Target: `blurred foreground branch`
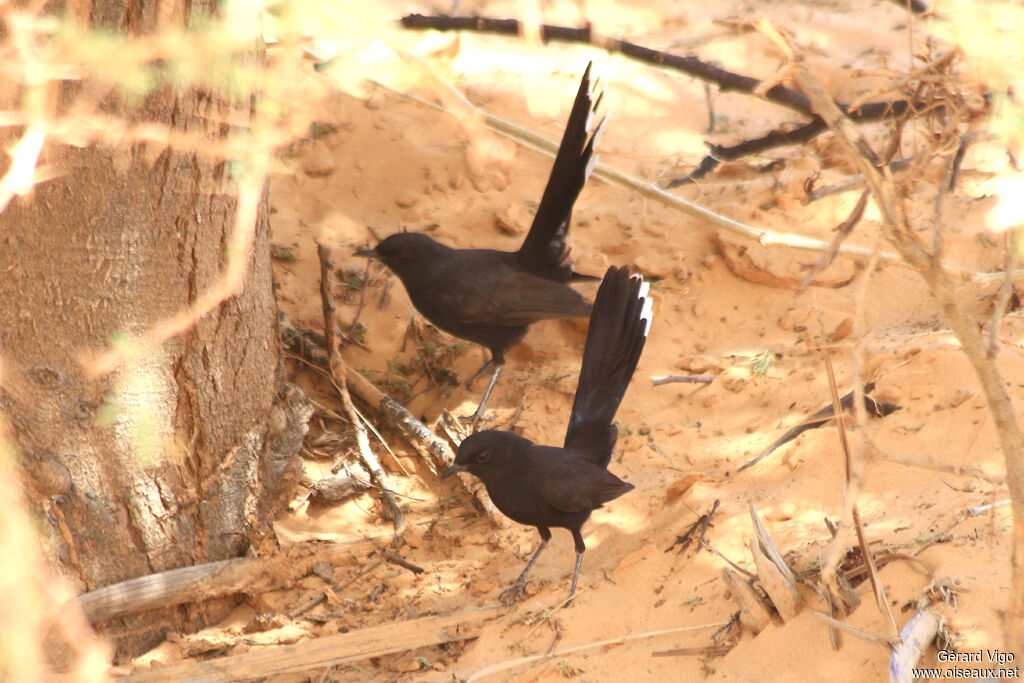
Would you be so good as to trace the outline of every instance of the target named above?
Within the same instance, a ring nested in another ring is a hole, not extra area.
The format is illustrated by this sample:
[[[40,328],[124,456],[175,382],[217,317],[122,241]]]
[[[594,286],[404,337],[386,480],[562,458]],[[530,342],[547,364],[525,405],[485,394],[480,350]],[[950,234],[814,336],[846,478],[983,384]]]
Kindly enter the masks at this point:
[[[1004,615],[1006,647],[1015,652],[1024,651],[1024,436],[1015,418],[1011,401],[993,358],[989,357],[979,326],[957,296],[953,279],[940,260],[940,247],[930,251],[912,226],[904,201],[904,194],[898,190],[884,163],[853,123],[828,96],[822,86],[799,59],[794,58],[793,73],[796,81],[809,98],[815,110],[832,130],[850,158],[860,169],[882,216],[886,236],[903,257],[921,276],[940,305],[968,360],[977,374],[991,413],[1005,460],[1007,484],[1011,495],[1014,524],[1013,539],[1011,600]],[[938,234],[935,243],[942,245]]]

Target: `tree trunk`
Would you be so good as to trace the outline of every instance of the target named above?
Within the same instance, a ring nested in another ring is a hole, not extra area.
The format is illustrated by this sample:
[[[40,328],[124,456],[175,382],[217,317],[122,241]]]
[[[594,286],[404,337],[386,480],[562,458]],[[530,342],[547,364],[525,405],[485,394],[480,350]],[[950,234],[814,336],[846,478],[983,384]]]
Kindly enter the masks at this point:
[[[281,383],[275,303],[272,290],[266,198],[262,200],[244,288],[145,359],[98,379],[88,377],[81,360],[87,353],[105,350],[120,333],[138,334],[185,308],[216,281],[224,268],[226,247],[235,222],[236,195],[228,164],[203,155],[144,144],[77,148],[48,143],[41,161],[59,170],[59,177],[36,187],[32,196],[15,200],[0,217],[0,357],[3,361],[0,409],[8,413],[30,501],[35,506],[44,543],[52,558],[83,591],[158,571],[238,556],[266,532],[279,500],[301,467],[297,454],[309,412],[299,390]],[[229,125],[215,122],[246,118],[249,110],[210,93],[166,87],[130,110],[111,95],[100,108],[132,120],[156,122],[216,140],[229,134]],[[229,605],[221,604],[209,612],[167,610],[105,624],[122,654],[134,654],[157,643],[169,628],[191,627],[221,616]],[[135,33],[155,31],[156,2],[123,0],[95,0],[88,14],[96,26]],[[81,85],[63,86],[62,102],[72,101]]]

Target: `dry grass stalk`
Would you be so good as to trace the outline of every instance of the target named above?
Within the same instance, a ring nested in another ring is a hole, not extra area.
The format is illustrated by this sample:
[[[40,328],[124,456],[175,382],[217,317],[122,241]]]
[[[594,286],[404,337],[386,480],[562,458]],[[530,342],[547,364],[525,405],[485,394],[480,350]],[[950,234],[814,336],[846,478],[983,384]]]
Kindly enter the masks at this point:
[[[847,591],[841,590],[837,580],[840,561],[845,554],[846,536],[843,531],[852,527],[855,532],[879,611],[885,618],[890,641],[895,642],[898,638],[898,631],[884,588],[878,575],[871,548],[864,531],[857,504],[864,466],[864,442],[861,428],[856,439],[856,454],[851,446],[845,420],[834,420],[844,457],[843,500],[840,528],[828,546],[822,568],[822,577],[832,595],[832,604],[836,604],[836,599],[848,596]],[[837,415],[843,413],[830,355],[826,348],[823,353],[832,401]],[[860,397],[855,396],[853,404],[855,412],[858,407],[857,400],[863,401],[862,392]],[[844,601],[848,612],[852,606]]]

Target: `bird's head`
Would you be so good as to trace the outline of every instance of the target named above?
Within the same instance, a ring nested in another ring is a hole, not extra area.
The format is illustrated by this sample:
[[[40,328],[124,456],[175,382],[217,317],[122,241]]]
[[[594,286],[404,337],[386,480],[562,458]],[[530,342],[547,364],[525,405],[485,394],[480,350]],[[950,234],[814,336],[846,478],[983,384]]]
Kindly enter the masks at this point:
[[[516,472],[521,466],[526,453],[533,445],[530,441],[513,433],[496,430],[486,430],[469,436],[459,446],[454,463],[440,476],[441,480],[459,471],[468,472],[487,482],[489,478],[502,476],[502,472]]]
[[[383,240],[374,248],[357,251],[353,255],[357,256],[374,257],[380,260],[400,277],[409,272],[419,264],[426,263],[439,252],[448,249],[427,235],[415,232],[404,232],[391,235]]]

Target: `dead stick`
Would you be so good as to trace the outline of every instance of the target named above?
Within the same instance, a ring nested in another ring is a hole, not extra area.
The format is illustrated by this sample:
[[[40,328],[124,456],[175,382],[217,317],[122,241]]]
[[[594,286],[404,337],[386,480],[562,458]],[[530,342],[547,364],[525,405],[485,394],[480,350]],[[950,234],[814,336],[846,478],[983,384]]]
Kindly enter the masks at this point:
[[[305,575],[316,560],[332,561],[349,557],[359,544],[371,547],[372,541],[361,541],[354,544],[348,543],[329,546],[316,546],[316,554],[301,552],[287,563],[281,563],[281,557],[255,558],[239,558],[180,568],[132,579],[91,591],[79,597],[78,601],[90,621],[97,623],[121,616],[224,596],[251,590],[269,577],[273,580],[280,572],[274,567],[287,567],[288,573],[283,579]]]
[[[670,383],[710,383],[714,381],[715,377],[711,376],[696,375],[684,376],[672,375],[668,376],[651,378],[652,386],[658,386]]]
[[[409,442],[433,468],[437,472],[445,469],[454,463],[455,455],[448,443],[435,434],[399,403],[382,392],[360,373],[342,363],[351,389],[358,397],[377,409],[379,413],[403,434]],[[498,526],[503,528],[507,526],[505,519],[490,500],[483,486],[469,475],[459,473],[460,480],[469,492],[473,494],[489,518]]]
[[[423,568],[410,562],[399,556],[386,550],[382,550],[382,555],[387,561],[407,569],[411,571],[415,574],[420,574],[425,571]]]
[[[332,262],[330,249],[322,244],[317,244],[321,278],[320,284],[329,371],[352,423],[360,455],[376,484],[381,488],[387,506],[388,516],[393,520],[395,537],[393,543],[399,543],[405,526],[404,517],[398,505],[389,480],[371,449],[366,430],[359,418],[348,390],[345,366],[338,357],[337,342],[334,323],[336,316],[331,288],[333,281],[334,266]]]
[[[758,95],[766,100],[810,116],[815,115],[807,97],[799,91],[777,84],[761,92],[765,82],[756,78],[734,73],[691,55],[684,56],[663,52],[593,32],[589,26],[580,28],[544,24],[540,27],[542,39],[591,44],[609,52],[618,52],[639,61],[683,72],[707,82],[714,83],[723,92],[730,91]],[[463,30],[521,36],[521,24],[518,20],[463,16],[432,16],[411,14],[401,17],[402,26],[408,29]],[[909,108],[909,102],[904,100],[865,103],[849,114],[856,120],[873,120],[889,118],[900,115]]]

